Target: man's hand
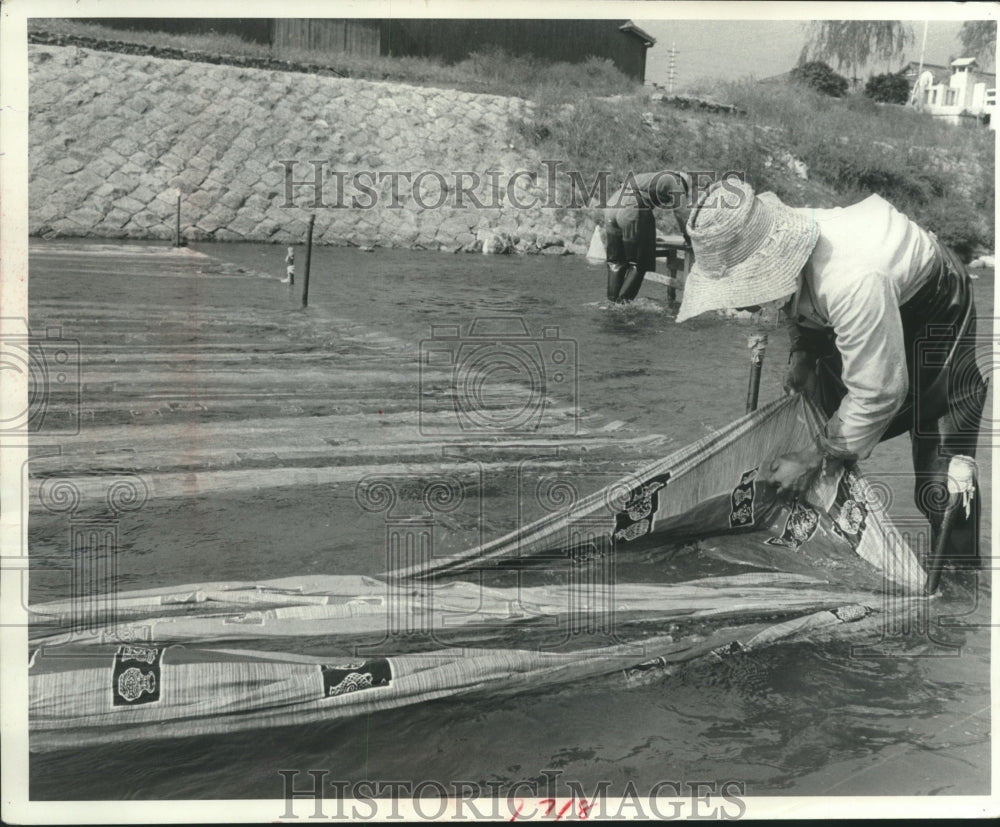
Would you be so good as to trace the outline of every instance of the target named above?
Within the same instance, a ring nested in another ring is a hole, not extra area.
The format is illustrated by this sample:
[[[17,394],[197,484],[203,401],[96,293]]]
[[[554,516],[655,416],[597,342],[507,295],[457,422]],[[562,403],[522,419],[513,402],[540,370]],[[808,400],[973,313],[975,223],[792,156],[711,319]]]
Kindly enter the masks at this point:
[[[817,391],[818,382],[815,367],[815,359],[805,352],[801,351],[796,351],[791,354],[789,365],[783,384],[783,389],[789,394],[800,392],[808,398],[815,398]]]
[[[773,460],[762,476],[762,481],[776,487],[778,494],[796,498],[802,496],[811,486],[821,471],[823,456],[817,449],[807,449],[802,451],[786,454]]]

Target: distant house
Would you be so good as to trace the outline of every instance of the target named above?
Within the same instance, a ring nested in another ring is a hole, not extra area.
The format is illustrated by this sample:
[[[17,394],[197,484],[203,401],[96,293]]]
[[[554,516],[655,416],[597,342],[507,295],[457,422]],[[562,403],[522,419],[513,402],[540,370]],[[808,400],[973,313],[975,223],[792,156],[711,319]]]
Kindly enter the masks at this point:
[[[776,75],[770,76],[757,80],[758,83],[768,85],[778,85],[794,83],[796,80],[794,69]],[[853,80],[845,77],[849,85],[849,88],[856,88],[860,85],[860,81],[856,78]]]
[[[757,83],[768,85],[781,85],[790,84],[796,82],[795,69],[778,74],[759,79]],[[845,77],[849,85],[849,89],[859,88],[860,83],[858,79],[851,80]]]
[[[996,128],[992,115],[996,107],[996,75],[979,70],[976,58],[964,57],[952,61],[949,67],[925,63],[923,67],[912,61],[900,70],[900,74],[911,82],[912,91],[909,103],[914,108],[953,123],[959,123],[964,119],[975,118]]]
[[[935,84],[947,83],[951,73],[949,66],[923,62],[922,66],[918,61],[911,61],[896,73],[909,81],[911,88],[916,84],[916,81],[921,71],[931,73]]]
[[[791,83],[793,79],[792,70],[786,72],[760,79],[756,82],[763,84],[772,85],[784,84]]]

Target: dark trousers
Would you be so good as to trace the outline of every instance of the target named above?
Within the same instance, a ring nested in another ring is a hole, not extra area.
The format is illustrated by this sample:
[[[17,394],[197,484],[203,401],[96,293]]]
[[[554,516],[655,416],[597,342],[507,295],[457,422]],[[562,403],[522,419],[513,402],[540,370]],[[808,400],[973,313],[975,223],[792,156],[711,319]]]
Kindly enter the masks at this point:
[[[608,265],[608,299],[612,301],[630,301],[636,297],[646,272],[655,271],[656,227],[652,209],[640,207],[624,207],[610,211],[605,225],[606,233],[606,258]]]
[[[916,505],[930,521],[935,542],[947,502],[947,472],[950,458],[958,454],[975,457],[987,387],[976,360],[976,315],[970,280],[963,264],[953,252],[941,246],[937,270],[919,292],[900,308],[905,341],[909,390],[903,406],[882,437],[883,441],[909,431],[911,440]],[[846,391],[841,378],[843,365],[831,334],[816,341],[818,361],[819,403],[829,417],[836,411]],[[949,558],[978,557],[981,500],[978,485],[969,517],[962,515],[951,531],[948,553]]]

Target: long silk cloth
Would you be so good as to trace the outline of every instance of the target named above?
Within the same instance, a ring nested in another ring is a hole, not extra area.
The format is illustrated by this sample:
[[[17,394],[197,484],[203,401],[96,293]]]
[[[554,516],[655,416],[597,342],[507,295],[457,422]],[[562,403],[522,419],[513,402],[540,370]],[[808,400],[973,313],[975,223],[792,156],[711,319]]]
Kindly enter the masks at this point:
[[[494,695],[600,678],[630,684],[699,658],[719,658],[784,641],[883,635],[919,602],[925,574],[912,551],[883,512],[880,494],[854,468],[820,481],[807,497],[793,504],[779,499],[757,477],[771,456],[808,445],[821,425],[814,408],[797,397],[782,399],[580,501],[571,510],[537,521],[493,542],[411,569],[388,572],[381,578],[341,575],[188,584],[115,594],[113,624],[76,628],[71,600],[31,606],[30,722],[33,751],[130,740],[210,734],[324,721],[451,696]],[[744,569],[741,573],[658,582],[619,582],[631,557],[661,548]],[[563,551],[570,573],[561,583],[511,586],[489,585],[483,579],[495,568],[525,567]]]

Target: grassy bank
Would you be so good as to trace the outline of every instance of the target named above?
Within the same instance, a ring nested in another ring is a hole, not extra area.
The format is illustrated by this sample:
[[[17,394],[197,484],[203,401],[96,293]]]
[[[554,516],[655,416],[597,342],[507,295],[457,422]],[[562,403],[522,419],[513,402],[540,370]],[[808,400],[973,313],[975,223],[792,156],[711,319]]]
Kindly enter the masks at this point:
[[[968,259],[976,248],[994,249],[994,131],[985,128],[953,126],[901,106],[881,105],[859,95],[837,100],[793,85],[763,85],[749,81],[718,85],[712,97],[734,104],[746,114],[737,116],[680,110],[643,93],[609,100],[588,97],[569,108],[552,101],[537,101],[532,114],[514,125],[523,139],[547,156],[564,159],[588,179],[605,169],[612,180],[621,180],[628,170],[650,170],[670,167],[721,174],[731,170],[741,172],[759,190],[770,189],[795,206],[844,206],[876,192],[932,231]],[[792,168],[795,159],[806,163],[808,180],[801,179]]]
[[[546,63],[530,57],[513,56],[496,49],[484,49],[455,64],[416,58],[361,57],[306,50],[278,55],[268,46],[221,34],[184,35],[124,30],[70,20],[31,20],[30,30],[208,54],[288,61],[329,70],[346,77],[434,86],[525,98],[533,102],[528,115],[511,123],[511,141],[548,159],[559,159],[588,185],[603,174],[613,187],[630,171],[676,168],[718,176],[731,170],[741,173],[759,190],[771,189],[791,205],[819,207],[845,205],[876,192],[934,232],[968,259],[977,248],[994,249],[994,131],[954,126],[899,106],[877,104],[859,94],[836,100],[797,86],[743,82],[717,84],[707,91],[717,100],[736,105],[744,114],[734,115],[679,108],[661,100],[620,73],[610,61],[592,58],[581,64]],[[795,173],[796,160],[808,166],[806,180]]]
[[[725,86],[725,96],[748,111],[757,123],[781,124],[781,138],[792,154],[808,163],[811,175],[837,189],[849,202],[876,192],[933,230],[964,255],[977,246],[993,248],[995,142],[997,132],[980,126],[957,126],[901,106],[879,104],[859,94],[839,101],[798,87],[770,87],[750,82]]]

